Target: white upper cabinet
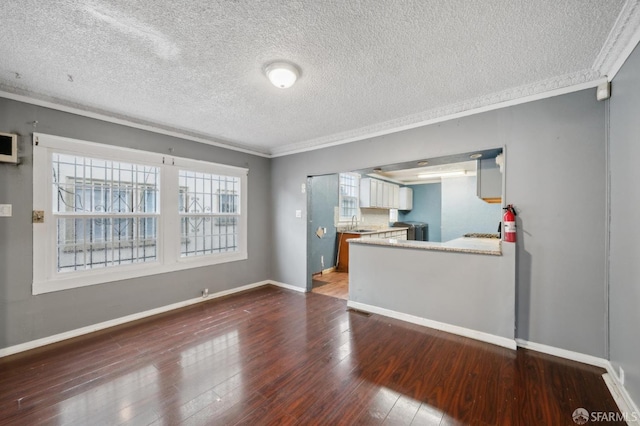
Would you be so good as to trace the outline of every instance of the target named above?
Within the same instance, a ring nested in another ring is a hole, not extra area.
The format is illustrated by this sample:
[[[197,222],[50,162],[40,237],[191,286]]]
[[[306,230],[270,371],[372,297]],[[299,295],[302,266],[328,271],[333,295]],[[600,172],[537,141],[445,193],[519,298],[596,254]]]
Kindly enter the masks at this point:
[[[486,202],[491,203],[501,203],[502,199],[502,174],[494,159],[486,159],[482,160],[478,160],[477,169],[477,196]]]
[[[377,208],[386,209],[399,208],[400,199],[399,194],[400,189],[399,185],[394,184],[371,178],[362,178],[360,181],[360,208]]]
[[[398,210],[412,210],[413,206],[413,192],[412,188],[406,187],[400,187],[399,190],[399,199],[398,206],[399,204]]]

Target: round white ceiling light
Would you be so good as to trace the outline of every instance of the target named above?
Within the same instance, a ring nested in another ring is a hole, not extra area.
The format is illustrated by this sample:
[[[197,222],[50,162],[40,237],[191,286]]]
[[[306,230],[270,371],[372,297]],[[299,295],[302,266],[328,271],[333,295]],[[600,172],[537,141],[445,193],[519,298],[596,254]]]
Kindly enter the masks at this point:
[[[295,83],[299,76],[299,71],[294,65],[283,62],[275,62],[265,67],[265,74],[273,85],[283,89],[291,87]]]

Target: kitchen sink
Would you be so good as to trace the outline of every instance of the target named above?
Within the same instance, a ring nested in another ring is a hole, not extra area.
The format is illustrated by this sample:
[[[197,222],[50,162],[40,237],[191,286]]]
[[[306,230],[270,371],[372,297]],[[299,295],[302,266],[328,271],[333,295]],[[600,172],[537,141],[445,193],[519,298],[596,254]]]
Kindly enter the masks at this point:
[[[349,233],[360,233],[375,232],[375,230],[363,229],[355,229],[357,230],[352,230],[346,231]]]

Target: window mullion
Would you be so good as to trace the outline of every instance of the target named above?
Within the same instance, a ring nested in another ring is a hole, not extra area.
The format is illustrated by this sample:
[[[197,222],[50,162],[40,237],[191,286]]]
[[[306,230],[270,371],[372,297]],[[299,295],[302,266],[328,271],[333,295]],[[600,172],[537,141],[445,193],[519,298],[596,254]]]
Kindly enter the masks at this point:
[[[180,240],[181,234],[180,230],[179,199],[179,190],[178,167],[166,164],[161,167],[160,202],[160,212],[158,236],[158,242],[161,248],[161,261],[165,264],[172,264],[176,263],[179,256],[180,248]]]

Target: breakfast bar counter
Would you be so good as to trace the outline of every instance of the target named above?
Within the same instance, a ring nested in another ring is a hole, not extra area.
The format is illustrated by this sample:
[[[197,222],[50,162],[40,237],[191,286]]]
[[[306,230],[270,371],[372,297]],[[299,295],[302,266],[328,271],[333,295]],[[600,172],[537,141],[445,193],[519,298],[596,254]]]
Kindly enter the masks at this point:
[[[348,239],[349,244],[361,244],[413,249],[455,252],[502,256],[502,245],[500,239],[486,238],[467,238],[463,237],[445,242],[436,242],[392,239],[394,238]]]
[[[392,317],[511,348],[515,348],[515,307],[516,245],[496,238],[460,238],[441,243],[418,241],[404,241],[386,238],[350,239],[349,297],[348,306],[355,309]]]

